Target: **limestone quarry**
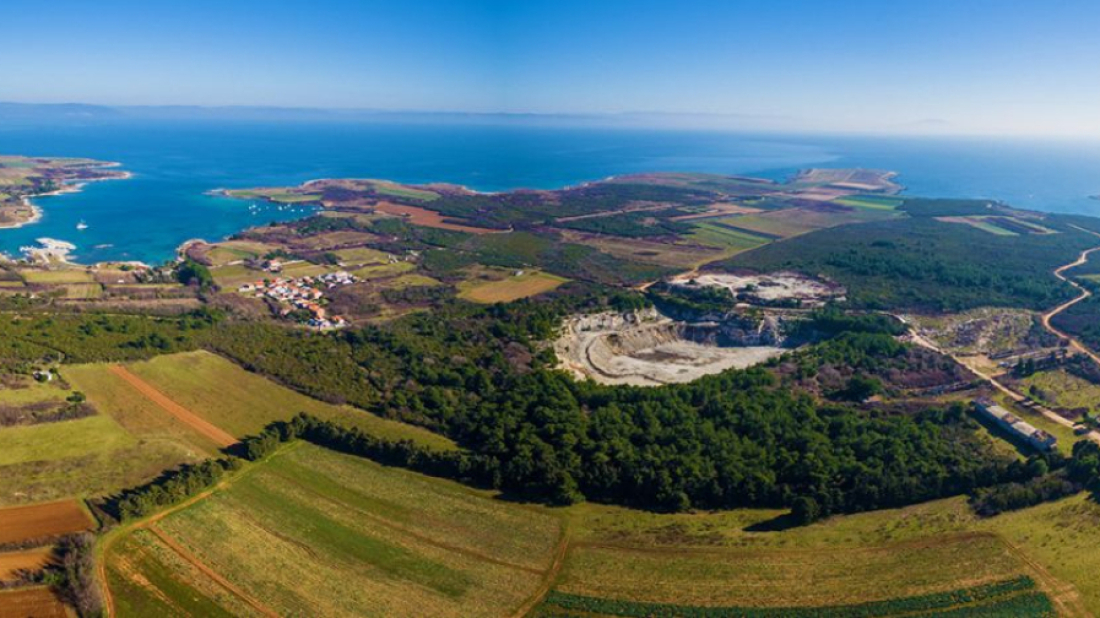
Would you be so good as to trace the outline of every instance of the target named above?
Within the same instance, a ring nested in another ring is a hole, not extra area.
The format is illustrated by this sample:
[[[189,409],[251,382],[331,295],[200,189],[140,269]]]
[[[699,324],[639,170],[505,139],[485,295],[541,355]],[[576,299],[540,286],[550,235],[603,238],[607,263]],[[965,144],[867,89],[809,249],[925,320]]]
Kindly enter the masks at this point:
[[[676,321],[661,314],[655,309],[629,313],[604,313],[571,317],[566,323],[562,334],[554,344],[561,366],[580,378],[591,378],[601,383],[647,386],[687,382],[732,368],[744,368],[783,354],[783,339],[777,320],[767,318],[754,325],[715,322],[689,323]]]
[[[844,289],[834,283],[793,272],[778,272],[767,274],[702,273],[682,275],[669,280],[671,285],[699,288],[714,287],[726,289],[737,299],[748,304],[763,305],[795,301],[802,307],[811,307],[820,306],[829,301],[844,301]]]
[[[844,289],[830,282],[795,273],[782,272],[770,274],[695,273],[672,278],[660,286],[663,291],[681,289],[685,295],[702,288],[718,288],[729,292],[727,307],[687,311],[651,308],[641,311],[621,313],[611,312],[573,316],[565,321],[561,334],[553,345],[561,367],[581,379],[589,378],[604,384],[651,386],[692,381],[706,375],[755,365],[782,354],[791,347],[786,334],[788,323],[801,319],[807,310],[844,297]]]

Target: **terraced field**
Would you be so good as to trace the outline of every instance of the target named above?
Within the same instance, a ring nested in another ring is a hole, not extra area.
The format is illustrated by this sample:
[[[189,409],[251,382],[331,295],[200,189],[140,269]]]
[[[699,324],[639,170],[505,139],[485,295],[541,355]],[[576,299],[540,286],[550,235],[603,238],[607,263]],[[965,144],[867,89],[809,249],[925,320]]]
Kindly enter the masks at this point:
[[[300,443],[256,466],[214,494],[133,533],[113,545],[108,552],[108,580],[119,616],[138,616],[199,611],[203,615],[231,615],[498,616],[512,613],[537,591],[551,565],[561,532],[559,519],[541,510],[495,501],[487,494]]]

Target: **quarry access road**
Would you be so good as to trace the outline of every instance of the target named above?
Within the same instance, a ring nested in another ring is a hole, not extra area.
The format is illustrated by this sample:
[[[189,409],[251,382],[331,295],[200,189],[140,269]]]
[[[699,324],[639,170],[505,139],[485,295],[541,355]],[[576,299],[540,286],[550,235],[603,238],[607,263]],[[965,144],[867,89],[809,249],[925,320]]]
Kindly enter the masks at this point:
[[[1052,318],[1093,295],[1091,292],[1079,283],[1066,276],[1063,272],[1087,263],[1090,255],[1095,252],[1100,251],[1100,246],[1082,252],[1077,260],[1069,264],[1064,265],[1053,271],[1054,276],[1076,288],[1080,293],[1077,297],[1045,313],[1041,317],[1042,324],[1050,332],[1060,338],[1069,342],[1070,347],[1078,352],[1087,356],[1098,365],[1100,365],[1100,356],[1093,352],[1079,341],[1053,326],[1051,322]],[[1096,235],[1100,236],[1094,232],[1088,232]]]
[[[1068,341],[1070,347],[1089,358],[1100,365],[1100,357],[1074,338],[1051,325],[1052,318],[1078,303],[1092,296],[1090,290],[1063,274],[1067,271],[1087,263],[1091,254],[1100,250],[1099,246],[1081,252],[1075,261],[1056,268],[1053,272],[1054,276],[1071,285],[1080,292],[1078,296],[1042,314],[1040,319],[1045,329],[1061,339]],[[958,356],[942,349],[933,342],[919,334],[915,325],[910,323],[904,316],[891,314],[908,326],[912,341],[918,345],[947,356],[996,388],[1018,404],[1025,405],[1029,398],[1015,391],[998,381],[995,377],[967,364]],[[1033,403],[1029,408],[1040,413],[1049,420],[1063,426],[1074,429],[1078,424],[1037,403]],[[1086,435],[1088,439],[1100,444],[1100,432],[1091,429]],[[1100,234],[1083,228],[1077,229],[1099,237]]]
[[[1004,385],[993,376],[967,364],[958,356],[941,348],[930,340],[919,334],[915,326],[903,316],[891,314],[909,327],[909,335],[913,343],[943,355],[947,356],[965,368],[1003,393],[1016,403],[1040,414],[1050,421],[1071,429],[1075,428],[1078,424],[1039,404],[1025,405],[1029,398]],[[1100,432],[1091,429],[1085,436],[1100,445]]]

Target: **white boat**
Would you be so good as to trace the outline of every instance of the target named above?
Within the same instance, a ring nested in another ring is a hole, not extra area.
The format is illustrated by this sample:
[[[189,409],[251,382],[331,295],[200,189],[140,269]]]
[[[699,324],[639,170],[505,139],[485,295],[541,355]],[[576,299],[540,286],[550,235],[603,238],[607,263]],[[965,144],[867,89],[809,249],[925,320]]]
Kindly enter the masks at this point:
[[[76,229],[79,230],[83,230],[88,229],[89,226],[82,220],[76,225]]]

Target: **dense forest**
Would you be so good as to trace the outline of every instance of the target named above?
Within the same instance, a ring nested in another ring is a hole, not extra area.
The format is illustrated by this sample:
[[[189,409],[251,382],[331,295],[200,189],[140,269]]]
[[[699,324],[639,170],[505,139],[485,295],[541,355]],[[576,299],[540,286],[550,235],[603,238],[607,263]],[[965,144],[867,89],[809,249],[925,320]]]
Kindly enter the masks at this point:
[[[689,384],[657,388],[616,387],[576,381],[553,368],[554,356],[545,344],[568,313],[638,309],[648,302],[642,295],[574,284],[549,297],[486,307],[455,301],[442,302],[431,314],[415,314],[384,324],[326,334],[309,333],[272,324],[237,321],[207,310],[172,319],[95,315],[39,316],[2,323],[8,354],[27,356],[42,352],[72,361],[119,361],[205,346],[250,368],[325,401],[350,403],[379,415],[419,424],[456,439],[477,459],[483,482],[518,496],[564,503],[585,499],[665,510],[751,506],[797,507],[800,518],[900,505],[966,492],[974,488],[1028,477],[1022,466],[996,454],[975,433],[976,424],[960,406],[902,414],[850,405],[875,389],[875,384],[844,383],[845,392],[829,393],[835,404],[822,400],[777,370],[792,362],[809,376],[824,367],[848,366],[860,374],[887,376],[906,347],[892,338],[900,326],[884,316],[819,312],[808,326],[827,341],[768,366],[710,376]]]
[[[444,306],[429,315],[414,315],[388,324],[322,337],[293,333],[273,326],[224,324],[210,330],[208,345],[254,369],[328,401],[348,401],[381,415],[421,424],[454,438],[489,464],[491,484],[519,496],[565,502],[587,499],[667,510],[753,506],[796,506],[806,520],[833,513],[887,507],[965,492],[975,487],[1026,477],[1026,469],[993,453],[974,433],[976,425],[962,408],[929,409],[916,414],[880,413],[838,404],[823,404],[802,390],[788,388],[771,368],[731,371],[687,384],[655,389],[604,386],[578,382],[552,369],[550,354],[539,342],[552,334],[566,312],[641,304],[640,296],[575,294],[536,302],[526,301],[480,309],[462,304]],[[899,348],[881,317],[840,319],[834,313],[822,321],[839,337],[827,356],[830,362],[850,362],[874,369],[877,356],[886,366]]]
[[[793,242],[777,242],[734,257],[722,265],[729,267],[745,267],[767,271],[788,269],[828,276],[848,288],[850,304],[858,308],[931,312],[954,312],[981,306],[1012,306],[1043,310],[1074,296],[1073,289],[1050,275],[1054,268],[1074,260],[1080,251],[1095,245],[1098,238],[1064,224],[1059,233],[999,236],[958,223],[945,223],[930,217],[918,217],[840,227],[806,234]],[[954,212],[936,200],[937,209],[923,205],[924,212]],[[1059,227],[1048,219],[1043,225]]]

